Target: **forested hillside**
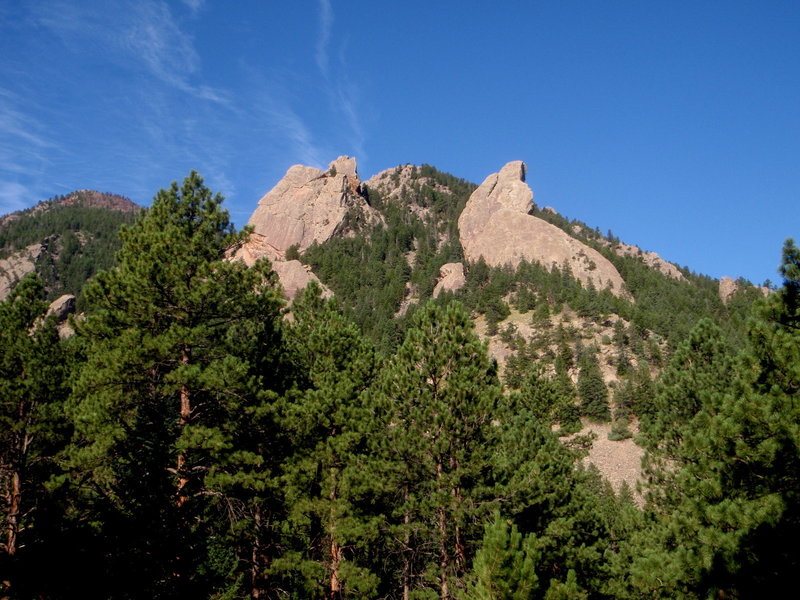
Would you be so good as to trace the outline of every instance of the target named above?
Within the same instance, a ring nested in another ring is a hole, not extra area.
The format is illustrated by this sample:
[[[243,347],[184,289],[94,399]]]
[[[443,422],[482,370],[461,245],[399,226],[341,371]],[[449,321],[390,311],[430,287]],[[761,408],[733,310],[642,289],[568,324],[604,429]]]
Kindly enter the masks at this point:
[[[78,296],[78,303],[82,306],[81,290],[85,282],[96,273],[113,265],[114,256],[119,247],[118,231],[121,225],[132,223],[139,207],[128,199],[120,196],[88,190],[82,190],[47,200],[32,208],[0,218],[0,298],[4,298],[25,274],[35,271],[43,282],[50,299],[66,293]]]
[[[85,287],[85,316],[72,320],[77,334],[59,341],[52,319],[45,319],[46,282],[32,273],[0,305],[0,490],[3,529],[0,544],[0,589],[7,598],[344,598],[536,599],[745,598],[778,596],[791,587],[798,564],[796,540],[800,530],[800,250],[788,239],[779,262],[782,286],[766,298],[745,288],[724,304],[710,279],[684,271],[682,280],[668,278],[638,259],[608,252],[609,236],[583,235],[623,273],[633,300],[581,285],[567,269],[523,262],[514,270],[469,263],[463,288],[432,297],[440,266],[463,258],[454,223],[474,186],[428,167],[407,169],[403,188],[367,187],[369,202],[384,219],[360,235],[334,238],[299,255],[336,294],[328,301],[313,284],[287,308],[268,260],[249,267],[230,258],[250,234],[232,227],[219,195],[214,195],[196,173],[162,191],[122,234],[115,267],[98,272]],[[616,491],[593,469],[580,466],[590,439],[571,436],[583,420],[607,420],[615,416],[621,437],[635,420],[645,452],[641,504],[627,485]],[[510,353],[500,365],[475,332],[475,320]],[[610,394],[603,374],[611,367],[616,384]]]

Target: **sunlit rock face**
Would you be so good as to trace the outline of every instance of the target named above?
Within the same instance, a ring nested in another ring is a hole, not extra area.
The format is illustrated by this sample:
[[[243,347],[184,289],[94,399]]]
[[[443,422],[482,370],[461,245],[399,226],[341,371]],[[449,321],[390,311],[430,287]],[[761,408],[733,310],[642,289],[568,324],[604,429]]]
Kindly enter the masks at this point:
[[[568,265],[574,276],[587,287],[590,283],[598,289],[608,288],[616,296],[629,297],[624,287],[624,281],[614,266],[598,252],[572,237],[557,227],[531,214],[533,193],[525,181],[526,167],[520,160],[507,164],[497,173],[488,176],[472,194],[458,221],[461,242],[466,260],[470,262],[478,261],[482,257],[489,266],[518,266],[523,259],[548,267]]]

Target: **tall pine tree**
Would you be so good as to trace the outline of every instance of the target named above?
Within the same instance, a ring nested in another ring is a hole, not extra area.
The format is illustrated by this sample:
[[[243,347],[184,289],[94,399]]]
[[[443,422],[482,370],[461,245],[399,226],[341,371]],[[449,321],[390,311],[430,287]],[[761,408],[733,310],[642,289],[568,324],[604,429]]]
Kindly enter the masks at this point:
[[[114,516],[105,520],[102,533],[108,541],[119,538],[119,545],[108,548],[109,563],[106,567],[119,572],[118,584],[132,594],[201,595],[233,588],[247,589],[254,597],[260,594],[266,562],[262,524],[272,522],[263,503],[271,496],[274,432],[270,405],[283,383],[278,367],[280,299],[275,278],[266,262],[251,268],[225,259],[248,235],[235,232],[221,204],[222,196],[212,194],[195,171],[178,187],[176,183],[156,195],[151,205],[131,228],[123,229],[117,268],[99,274],[86,289],[92,312],[77,328],[87,358],[75,384],[69,411],[76,433],[69,459],[97,508]],[[237,527],[244,518],[251,526]]]

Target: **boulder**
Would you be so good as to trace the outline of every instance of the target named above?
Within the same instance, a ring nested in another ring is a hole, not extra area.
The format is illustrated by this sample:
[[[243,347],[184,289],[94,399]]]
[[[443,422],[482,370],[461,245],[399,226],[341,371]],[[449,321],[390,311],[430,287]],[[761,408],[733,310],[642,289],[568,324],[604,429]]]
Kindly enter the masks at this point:
[[[595,250],[572,237],[557,227],[531,214],[533,193],[525,181],[526,167],[522,161],[514,161],[505,165],[500,172],[488,176],[470,197],[458,221],[461,242],[466,260],[474,262],[483,257],[488,265],[517,267],[523,259],[548,267],[568,265],[574,276],[585,285],[593,284],[597,289],[608,288],[613,294],[630,299],[622,278],[612,263]]]
[[[75,311],[76,303],[76,299],[74,295],[70,294],[64,294],[52,302],[51,302],[45,315],[47,317],[54,315],[58,324],[66,321],[67,317]]]
[[[440,278],[435,287],[432,294],[435,299],[444,291],[452,292],[462,288],[466,283],[463,264],[459,262],[457,263],[449,263],[445,264],[440,267]]]

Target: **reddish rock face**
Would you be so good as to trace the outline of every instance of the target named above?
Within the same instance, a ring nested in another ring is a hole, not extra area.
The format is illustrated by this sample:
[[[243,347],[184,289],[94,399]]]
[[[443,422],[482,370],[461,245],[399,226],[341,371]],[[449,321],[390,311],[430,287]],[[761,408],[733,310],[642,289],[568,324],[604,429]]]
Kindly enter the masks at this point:
[[[618,296],[630,298],[624,287],[624,282],[614,266],[598,252],[570,236],[560,229],[531,214],[533,193],[525,181],[526,167],[521,161],[513,161],[504,166],[499,173],[489,175],[469,199],[458,221],[461,243],[467,260],[474,263],[482,256],[489,266],[516,266],[524,259],[547,267],[568,265],[575,277],[585,285],[593,284],[597,289],[609,288],[612,293]]]

